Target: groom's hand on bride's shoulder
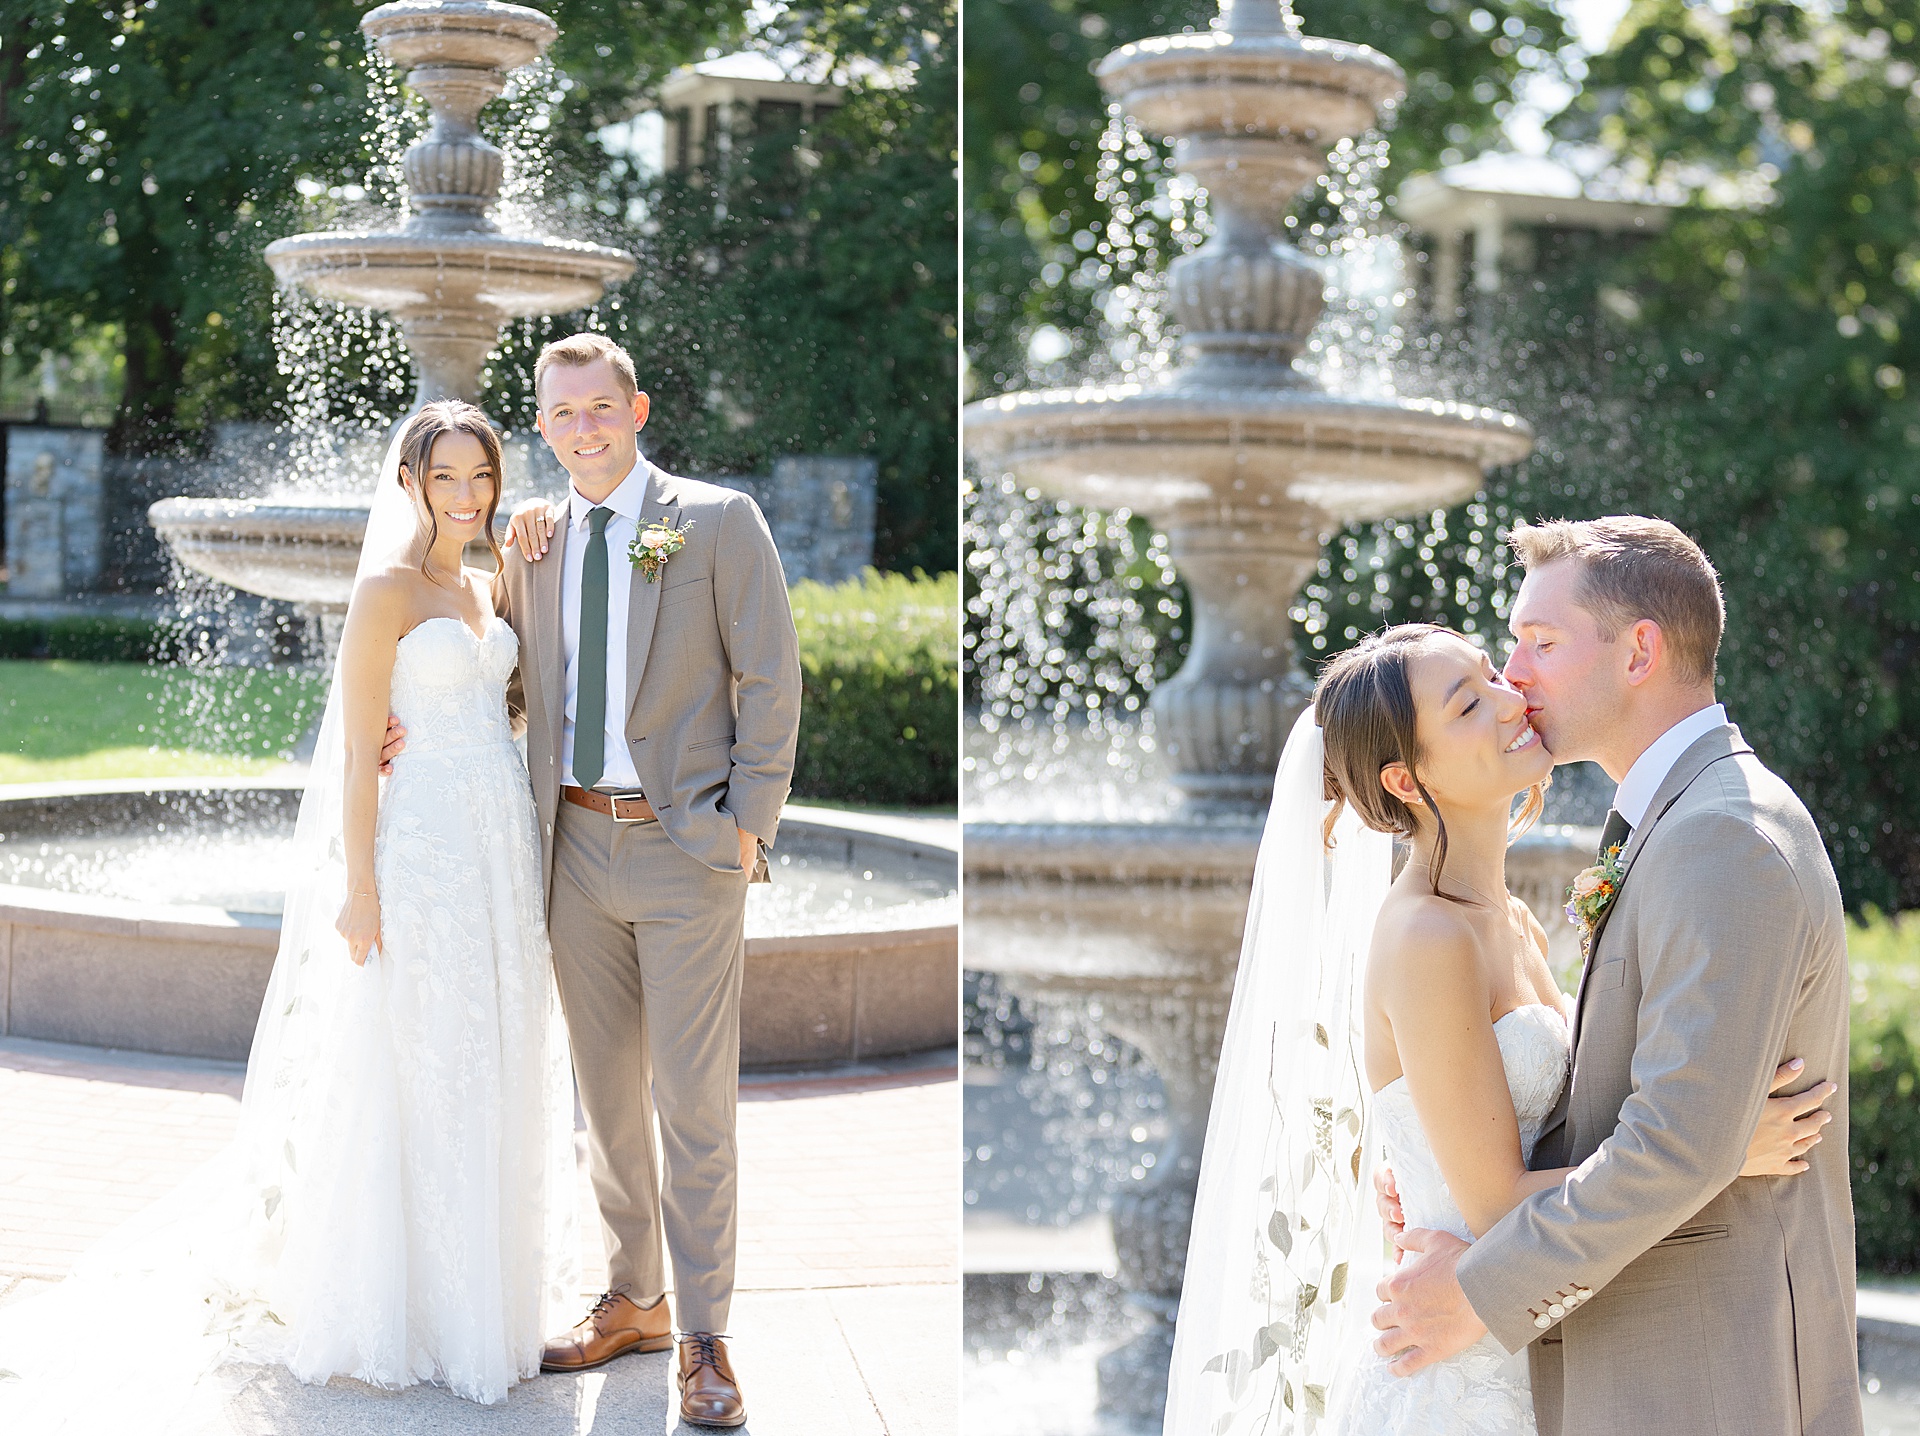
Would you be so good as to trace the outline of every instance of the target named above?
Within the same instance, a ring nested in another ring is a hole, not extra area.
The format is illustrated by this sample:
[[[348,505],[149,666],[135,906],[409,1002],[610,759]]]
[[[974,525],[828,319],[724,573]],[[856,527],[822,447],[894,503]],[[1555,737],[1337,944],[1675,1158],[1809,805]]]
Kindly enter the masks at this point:
[[[1456,1275],[1457,1261],[1470,1245],[1449,1233],[1416,1229],[1401,1234],[1397,1241],[1407,1258],[1375,1288],[1383,1305],[1374,1312],[1371,1323],[1383,1334],[1373,1343],[1377,1354],[1391,1359],[1389,1369],[1396,1376],[1405,1377],[1466,1350],[1488,1331],[1467,1301]]]
[[[534,498],[522,502],[512,513],[503,547],[519,546],[529,562],[537,562],[547,553],[556,524],[559,507],[544,499]]]
[[[405,738],[406,730],[396,717],[390,714],[381,753],[381,761],[379,771],[382,776],[392,776],[392,760],[405,749]]]

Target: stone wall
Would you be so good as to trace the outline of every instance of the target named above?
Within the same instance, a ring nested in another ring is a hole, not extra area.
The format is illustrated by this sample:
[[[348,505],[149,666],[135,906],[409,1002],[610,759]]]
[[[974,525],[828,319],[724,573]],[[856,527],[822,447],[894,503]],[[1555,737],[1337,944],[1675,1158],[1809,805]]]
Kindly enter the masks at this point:
[[[103,568],[103,434],[96,430],[19,426],[9,428],[5,477],[6,552],[11,597],[54,598],[96,586]]]

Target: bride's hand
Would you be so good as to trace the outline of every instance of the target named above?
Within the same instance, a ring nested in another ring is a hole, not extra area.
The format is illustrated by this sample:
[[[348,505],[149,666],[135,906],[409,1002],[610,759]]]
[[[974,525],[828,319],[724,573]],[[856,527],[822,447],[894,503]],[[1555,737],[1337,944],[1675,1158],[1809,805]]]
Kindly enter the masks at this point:
[[[1739,1174],[1744,1177],[1799,1174],[1809,1169],[1806,1155],[1821,1139],[1821,1128],[1833,1119],[1833,1113],[1821,1110],[1821,1104],[1838,1089],[1835,1082],[1825,1081],[1793,1096],[1770,1096],[1748,1147],[1746,1160]],[[1799,1058],[1778,1067],[1768,1091],[1775,1092],[1798,1076],[1805,1063]]]
[[[514,510],[509,522],[509,530],[504,542],[505,547],[519,546],[529,561],[538,561],[548,550],[550,537],[554,532],[558,508],[543,499],[535,498],[524,501]]]
[[[336,921],[336,930],[346,941],[351,959],[356,965],[364,966],[370,951],[380,946],[381,930],[380,904],[377,896],[350,893]]]

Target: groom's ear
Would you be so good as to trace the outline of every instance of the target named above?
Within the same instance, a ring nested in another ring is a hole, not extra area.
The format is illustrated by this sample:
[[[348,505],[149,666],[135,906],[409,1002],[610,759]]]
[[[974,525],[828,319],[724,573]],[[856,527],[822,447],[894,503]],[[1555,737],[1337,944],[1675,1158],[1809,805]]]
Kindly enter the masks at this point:
[[[1665,637],[1658,623],[1650,619],[1639,619],[1620,634],[1619,639],[1624,642],[1626,663],[1625,677],[1629,686],[1640,686],[1664,669],[1667,659]]]
[[[637,391],[633,399],[633,407],[634,427],[636,433],[644,428],[650,413],[650,397],[645,391]]]

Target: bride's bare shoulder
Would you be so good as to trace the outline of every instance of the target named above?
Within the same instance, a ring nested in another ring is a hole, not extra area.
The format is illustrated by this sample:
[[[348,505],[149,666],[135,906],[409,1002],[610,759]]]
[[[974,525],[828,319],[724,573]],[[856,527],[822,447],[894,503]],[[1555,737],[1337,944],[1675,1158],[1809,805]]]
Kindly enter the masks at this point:
[[[1402,990],[1430,990],[1438,977],[1479,973],[1481,966],[1480,938],[1465,906],[1430,893],[1396,884],[1381,907],[1371,943],[1367,982],[1382,999]]]

